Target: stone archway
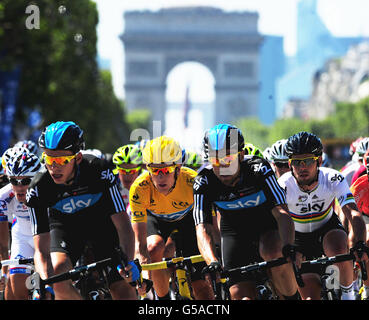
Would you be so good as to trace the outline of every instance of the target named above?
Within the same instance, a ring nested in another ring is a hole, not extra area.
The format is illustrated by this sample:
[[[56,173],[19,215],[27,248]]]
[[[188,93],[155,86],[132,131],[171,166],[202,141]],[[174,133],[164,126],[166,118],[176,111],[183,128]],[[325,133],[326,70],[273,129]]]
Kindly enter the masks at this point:
[[[159,120],[165,129],[165,120],[166,102],[165,98],[166,86],[166,79],[171,69],[182,62],[194,61],[204,65],[211,71],[215,79],[215,122],[230,122],[245,116],[258,116],[259,106],[259,54],[262,38],[257,29],[258,14],[253,12],[225,12],[220,9],[209,7],[165,8],[155,12],[151,11],[131,11],[124,13],[125,29],[121,37],[125,52],[125,97],[128,110],[147,108],[152,111],[152,120]]]

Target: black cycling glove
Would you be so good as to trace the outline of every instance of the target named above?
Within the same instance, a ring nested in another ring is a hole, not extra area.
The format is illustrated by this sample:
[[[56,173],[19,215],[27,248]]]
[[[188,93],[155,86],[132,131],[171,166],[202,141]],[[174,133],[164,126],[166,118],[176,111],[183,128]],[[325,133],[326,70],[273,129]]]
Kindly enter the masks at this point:
[[[209,273],[222,272],[223,269],[220,262],[218,261],[214,261],[210,263],[210,264],[203,268],[202,273],[203,274]]]

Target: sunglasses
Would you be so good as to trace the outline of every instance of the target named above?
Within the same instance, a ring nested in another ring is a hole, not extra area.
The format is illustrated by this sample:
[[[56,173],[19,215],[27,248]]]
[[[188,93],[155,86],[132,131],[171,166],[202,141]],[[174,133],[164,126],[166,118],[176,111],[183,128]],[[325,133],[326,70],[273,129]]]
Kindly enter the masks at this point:
[[[231,163],[237,159],[240,152],[239,152],[235,154],[226,155],[225,157],[220,158],[209,156],[209,160],[212,165],[217,167],[221,165],[225,165],[229,166]]]
[[[297,167],[302,165],[306,166],[310,166],[314,163],[320,158],[318,157],[306,157],[308,158],[296,159],[292,159],[294,158],[289,159],[289,162],[291,166],[293,166]]]
[[[117,166],[117,171],[122,174],[125,175],[132,175],[138,173],[141,169],[141,167],[138,167],[129,169],[118,167]]]
[[[65,165],[72,161],[71,160],[75,158],[77,154],[69,156],[65,156],[55,157],[48,156],[45,152],[43,153],[42,154],[41,161],[42,163],[46,163],[48,165],[52,165],[54,162],[59,165]]]
[[[289,167],[288,163],[284,162],[275,162],[275,164],[274,162],[275,166],[281,169],[285,169],[289,168]]]
[[[154,175],[159,175],[160,173],[164,175],[166,175],[174,172],[176,167],[177,166],[171,166],[160,168],[155,168],[148,166],[147,167],[147,168],[150,173]]]
[[[20,179],[12,178],[8,178],[9,182],[13,185],[15,186],[20,185],[26,186],[30,184],[32,180],[32,179],[28,177],[26,178]]]

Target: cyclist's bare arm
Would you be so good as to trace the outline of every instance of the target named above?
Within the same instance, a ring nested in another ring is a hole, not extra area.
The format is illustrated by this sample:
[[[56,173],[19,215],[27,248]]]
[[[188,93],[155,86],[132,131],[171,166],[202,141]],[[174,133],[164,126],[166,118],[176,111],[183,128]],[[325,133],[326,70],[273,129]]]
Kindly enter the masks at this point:
[[[126,212],[121,212],[112,215],[111,218],[114,224],[119,236],[120,246],[127,256],[129,261],[133,260],[135,247],[135,238],[133,230],[128,216]]]
[[[41,279],[46,279],[50,277],[54,274],[50,254],[50,232],[46,232],[40,234],[34,235],[33,239],[35,248],[34,259],[35,270],[40,274]]]
[[[4,260],[8,259],[8,254],[9,250],[8,246],[9,240],[9,230],[8,221],[1,221],[0,224],[0,260]],[[3,266],[2,269],[2,275],[6,275],[8,270],[8,266]],[[3,286],[5,280],[2,277],[1,281],[0,286]]]
[[[209,264],[214,261],[218,261],[218,259],[216,255],[215,246],[214,240],[212,235],[214,234],[213,225],[212,225],[208,223],[201,223],[196,226],[196,232],[198,247],[200,252],[204,259],[207,264]]]
[[[133,223],[132,226],[134,232],[135,238],[135,258],[138,258],[141,264],[151,263],[151,262],[148,251],[147,244],[147,227],[146,222],[136,222],[138,223]]]
[[[352,203],[348,203],[342,207],[342,211],[352,227],[349,232],[353,232],[353,236],[354,242],[355,243],[358,241],[366,241],[366,226],[361,214],[356,205],[357,204],[350,202]]]
[[[279,206],[275,206],[272,210],[272,213],[277,222],[280,236],[281,237],[282,245],[283,246],[286,244],[293,244],[294,242],[294,238],[295,232],[294,223],[292,219],[289,214],[288,207],[285,205],[277,205]]]
[[[278,226],[279,233],[281,240],[282,248],[287,244],[294,244],[295,234],[295,230],[294,223],[292,219],[289,214],[289,211],[287,205],[284,204],[276,206],[272,209],[272,213],[277,222]],[[302,256],[300,253],[297,253],[295,262],[297,267],[301,268]]]
[[[0,259],[3,260],[8,259],[8,252],[9,234],[9,230],[8,221],[1,221],[0,224]]]

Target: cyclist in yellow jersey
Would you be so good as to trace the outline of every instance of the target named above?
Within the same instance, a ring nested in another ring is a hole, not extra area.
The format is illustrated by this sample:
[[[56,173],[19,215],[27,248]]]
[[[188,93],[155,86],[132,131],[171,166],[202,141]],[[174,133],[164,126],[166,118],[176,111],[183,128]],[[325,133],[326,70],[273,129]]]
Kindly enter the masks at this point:
[[[169,137],[162,136],[148,142],[143,151],[143,161],[147,166],[147,171],[137,178],[131,187],[129,199],[131,210],[131,220],[133,229],[135,233],[136,250],[136,256],[142,264],[161,261],[165,257],[171,256],[166,244],[171,232],[177,229],[180,235],[182,254],[188,256],[200,254],[197,245],[194,221],[192,216],[193,204],[193,185],[194,179],[197,174],[193,169],[181,167],[182,151],[177,141]],[[196,271],[191,275],[193,292],[196,299],[213,299],[214,296],[210,287],[201,274],[204,264],[198,263],[195,267]],[[156,270],[151,273],[154,288],[159,299],[170,299],[169,290],[169,281],[170,275],[167,270]]]

